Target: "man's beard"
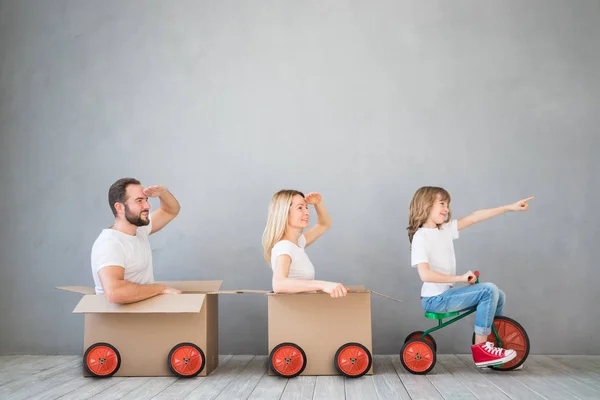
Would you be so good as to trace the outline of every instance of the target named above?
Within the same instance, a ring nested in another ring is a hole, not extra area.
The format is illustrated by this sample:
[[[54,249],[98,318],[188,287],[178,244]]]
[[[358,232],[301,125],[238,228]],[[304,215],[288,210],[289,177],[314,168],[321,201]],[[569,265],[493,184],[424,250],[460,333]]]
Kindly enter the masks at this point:
[[[139,227],[148,225],[149,223],[149,219],[143,219],[142,217],[142,213],[144,212],[140,212],[138,215],[134,215],[126,205],[125,208],[125,216],[128,222],[134,225]]]

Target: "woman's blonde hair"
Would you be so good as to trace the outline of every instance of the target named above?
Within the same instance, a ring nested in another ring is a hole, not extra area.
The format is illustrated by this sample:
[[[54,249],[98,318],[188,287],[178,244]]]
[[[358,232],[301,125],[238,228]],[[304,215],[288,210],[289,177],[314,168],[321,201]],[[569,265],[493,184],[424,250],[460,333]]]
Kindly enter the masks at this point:
[[[443,201],[445,201],[449,204],[451,200],[450,194],[444,189],[440,187],[426,186],[418,189],[415,193],[410,203],[409,210],[409,225],[407,228],[408,232],[409,242],[412,244],[413,237],[416,232],[427,220],[436,199],[437,194],[440,194]],[[446,220],[451,220],[451,213],[450,209]]]
[[[304,199],[305,195],[301,192],[296,190],[281,190],[273,195],[269,208],[267,224],[263,233],[262,241],[264,252],[264,257],[268,264],[271,265],[271,252],[276,243],[281,240],[285,233],[288,221],[289,212],[295,195],[301,195]]]

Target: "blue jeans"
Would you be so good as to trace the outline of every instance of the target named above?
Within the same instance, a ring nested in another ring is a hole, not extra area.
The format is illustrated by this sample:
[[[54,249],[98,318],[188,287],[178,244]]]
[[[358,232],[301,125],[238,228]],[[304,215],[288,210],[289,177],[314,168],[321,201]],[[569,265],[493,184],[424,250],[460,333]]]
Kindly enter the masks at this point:
[[[444,313],[456,311],[461,311],[477,307],[476,313],[474,330],[476,334],[486,335],[490,334],[494,316],[502,316],[504,311],[505,297],[505,293],[499,289],[495,284],[487,282],[485,283],[480,283],[458,288],[451,288],[436,296],[428,297],[424,297],[421,302],[425,312]]]

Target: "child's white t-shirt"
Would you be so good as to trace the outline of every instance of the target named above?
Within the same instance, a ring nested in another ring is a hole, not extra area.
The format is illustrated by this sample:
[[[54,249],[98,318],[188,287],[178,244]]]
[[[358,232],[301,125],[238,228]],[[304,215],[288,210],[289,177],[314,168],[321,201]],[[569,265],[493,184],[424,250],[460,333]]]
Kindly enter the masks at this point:
[[[107,266],[120,266],[124,268],[124,279],[131,282],[141,284],[149,284],[154,283],[152,252],[149,237],[152,227],[152,221],[149,225],[138,227],[135,235],[129,235],[113,229],[103,229],[93,245],[91,253],[91,265],[96,294],[104,294],[101,283],[98,275],[98,271]]]
[[[413,237],[411,249],[411,266],[415,268],[421,263],[428,263],[431,270],[441,273],[451,275],[456,275],[456,261],[453,240],[459,239],[458,220],[452,220],[449,222],[441,225],[440,229],[436,228],[419,228],[416,232]],[[421,291],[421,297],[437,296],[453,286],[453,283],[440,283],[424,282]]]
[[[305,251],[306,239],[304,235],[301,235],[297,245],[290,241],[286,240],[282,240],[276,243],[271,252],[271,266],[274,271],[277,258],[281,255],[289,255],[291,259],[291,263],[289,269],[288,278],[304,280],[314,280],[315,276],[315,269],[313,265]]]

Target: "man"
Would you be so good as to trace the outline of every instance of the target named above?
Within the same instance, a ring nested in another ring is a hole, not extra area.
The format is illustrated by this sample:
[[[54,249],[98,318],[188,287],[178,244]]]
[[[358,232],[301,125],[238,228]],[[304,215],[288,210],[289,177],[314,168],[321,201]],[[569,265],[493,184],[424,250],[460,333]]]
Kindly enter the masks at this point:
[[[143,300],[161,294],[179,294],[181,291],[154,282],[152,258],[152,253],[148,236],[159,231],[178,215],[181,207],[172,194],[163,186],[151,186],[144,189],[138,180],[131,178],[121,178],[111,185],[108,195],[109,204],[115,218],[113,226],[103,230],[94,243],[91,254],[91,263],[96,293],[103,294],[112,303],[126,304]],[[150,215],[149,211],[151,207],[147,197],[159,197],[161,207]]]

